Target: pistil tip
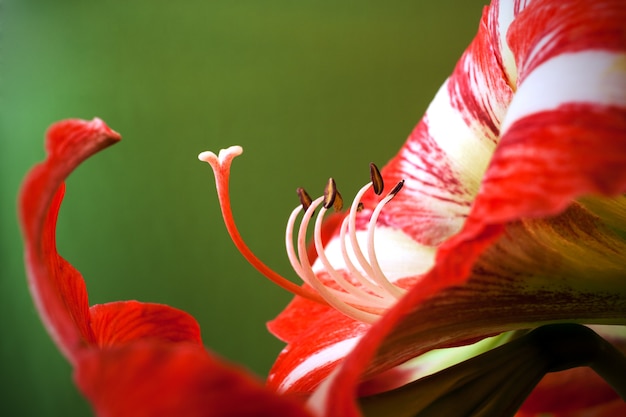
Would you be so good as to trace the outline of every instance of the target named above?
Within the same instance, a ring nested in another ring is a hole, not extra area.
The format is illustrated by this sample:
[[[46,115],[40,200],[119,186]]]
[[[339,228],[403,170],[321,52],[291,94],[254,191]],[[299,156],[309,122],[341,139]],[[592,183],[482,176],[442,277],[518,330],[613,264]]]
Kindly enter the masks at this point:
[[[206,151],[202,152],[198,155],[198,159],[211,164],[216,162],[221,165],[225,160],[229,159],[231,160],[235,157],[243,153],[243,147],[236,145],[229,147],[225,149],[221,149],[217,155],[210,151]]]

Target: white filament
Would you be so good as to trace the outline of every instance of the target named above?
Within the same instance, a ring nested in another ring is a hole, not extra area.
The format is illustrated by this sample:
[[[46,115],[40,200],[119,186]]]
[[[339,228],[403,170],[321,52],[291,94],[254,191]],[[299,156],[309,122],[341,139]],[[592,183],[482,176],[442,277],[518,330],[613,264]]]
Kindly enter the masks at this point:
[[[287,226],[285,239],[288,256],[293,268],[303,281],[314,288],[334,308],[355,319],[369,323],[375,321],[381,313],[390,307],[404,294],[405,290],[395,285],[386,277],[379,264],[375,253],[374,234],[377,220],[383,208],[395,195],[389,194],[379,202],[372,214],[367,229],[367,259],[364,255],[357,238],[356,217],[362,197],[372,185],[371,181],[359,190],[350,208],[348,215],[341,224],[340,237],[342,257],[352,280],[346,279],[343,274],[332,265],[326,254],[321,235],[322,224],[327,208],[323,206],[324,196],[313,200],[304,213],[298,229],[296,240],[297,254],[294,245],[294,231],[297,217],[302,210],[302,206],[296,207],[291,213]],[[314,242],[319,261],[323,267],[321,272],[325,272],[341,289],[330,288],[319,279],[311,265],[307,252],[306,234],[312,217],[319,207],[319,211],[314,224]],[[350,257],[355,258],[362,270],[357,269]],[[346,243],[350,238],[350,254]]]

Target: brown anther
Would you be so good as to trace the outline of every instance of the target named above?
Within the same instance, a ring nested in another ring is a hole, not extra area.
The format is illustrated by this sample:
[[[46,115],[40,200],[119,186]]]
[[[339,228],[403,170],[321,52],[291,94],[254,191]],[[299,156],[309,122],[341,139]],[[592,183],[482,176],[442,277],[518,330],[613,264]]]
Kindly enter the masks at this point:
[[[336,193],[336,195],[335,200],[333,206],[334,210],[337,212],[342,210],[343,206],[343,199],[338,190]]]
[[[327,209],[333,206],[335,202],[338,193],[335,182],[333,178],[330,177],[324,190],[324,195],[323,206]]]
[[[363,210],[364,208],[364,204],[361,202],[359,202],[357,206],[357,212],[359,212]]]
[[[310,206],[312,202],[312,200],[308,193],[303,189],[305,188],[297,188],[296,192],[297,192],[300,201],[304,211],[307,211]]]
[[[390,195],[393,197],[401,190],[404,184],[404,179],[403,179],[394,186],[394,188],[390,191],[389,195]]]
[[[375,194],[377,195],[381,195],[384,189],[384,182],[381,173],[377,167],[374,163],[370,163],[370,176]]]

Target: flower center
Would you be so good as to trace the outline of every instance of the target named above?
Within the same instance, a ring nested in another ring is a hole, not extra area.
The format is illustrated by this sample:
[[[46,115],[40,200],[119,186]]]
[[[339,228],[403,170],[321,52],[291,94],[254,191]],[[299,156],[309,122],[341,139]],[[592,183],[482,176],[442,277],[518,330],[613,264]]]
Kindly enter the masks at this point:
[[[340,252],[343,265],[340,271],[334,267],[326,253],[322,237],[322,224],[326,212],[332,208],[338,211],[342,209],[343,200],[332,177],[328,182],[323,195],[313,200],[303,188],[297,189],[301,204],[292,211],[287,224],[285,240],[288,257],[294,270],[307,286],[299,286],[278,274],[257,258],[244,242],[237,229],[232,214],[229,193],[229,179],[232,160],[244,151],[240,146],[234,146],[221,150],[217,156],[210,151],[199,154],[199,159],[210,164],[214,172],[219,201],[224,221],[231,238],[241,253],[258,271],[277,284],[293,293],[318,302],[327,303],[348,316],[366,323],[374,322],[407,291],[390,281],[382,270],[378,261],[374,244],[377,220],[382,210],[402,188],[404,181],[400,181],[374,208],[366,228],[364,244],[359,242],[356,224],[357,213],[362,209],[361,198],[371,187],[378,196],[383,193],[384,183],[378,168],[370,163],[370,182],[359,190],[341,224],[339,231]],[[313,243],[318,255],[316,265],[312,265],[308,254],[306,238],[310,223],[318,210],[313,227]],[[302,211],[302,217],[296,234],[296,222]]]

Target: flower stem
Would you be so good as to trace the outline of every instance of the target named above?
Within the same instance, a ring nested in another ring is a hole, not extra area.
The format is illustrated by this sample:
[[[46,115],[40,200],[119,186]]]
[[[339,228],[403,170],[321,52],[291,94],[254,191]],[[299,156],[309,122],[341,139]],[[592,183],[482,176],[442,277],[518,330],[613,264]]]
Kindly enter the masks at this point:
[[[589,366],[610,384],[621,397],[626,400],[626,356],[592,330],[582,325],[566,323],[542,326],[504,345],[434,374],[420,379],[397,389],[363,398],[360,402],[364,416],[423,417],[439,416],[460,417],[499,417],[514,416],[523,402],[545,374],[582,366]]]

